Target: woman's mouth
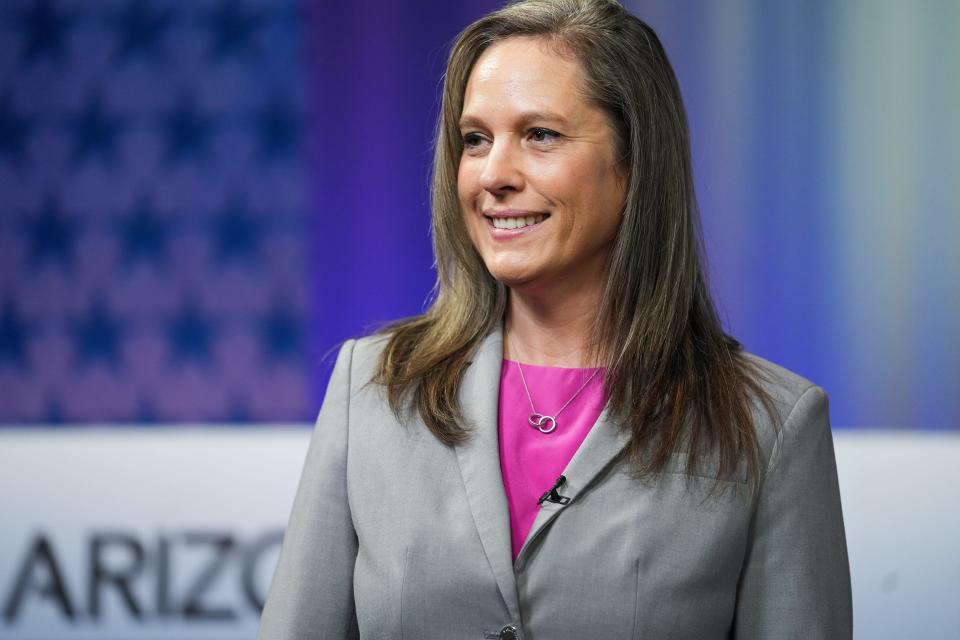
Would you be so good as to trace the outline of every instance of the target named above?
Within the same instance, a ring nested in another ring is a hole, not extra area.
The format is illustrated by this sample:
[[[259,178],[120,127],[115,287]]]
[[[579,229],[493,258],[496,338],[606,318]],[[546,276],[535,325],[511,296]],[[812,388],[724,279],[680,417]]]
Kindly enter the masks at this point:
[[[493,227],[497,229],[518,229],[539,224],[549,217],[549,214],[538,214],[533,215],[510,217],[501,217],[485,216]]]

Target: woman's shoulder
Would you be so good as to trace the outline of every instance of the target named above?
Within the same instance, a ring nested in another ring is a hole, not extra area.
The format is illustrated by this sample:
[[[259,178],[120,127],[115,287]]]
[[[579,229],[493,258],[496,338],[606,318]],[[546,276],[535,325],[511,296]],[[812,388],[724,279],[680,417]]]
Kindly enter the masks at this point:
[[[373,362],[377,361],[390,338],[392,334],[381,332],[371,334],[352,339],[354,343],[354,359],[359,363]]]
[[[350,379],[366,382],[372,377],[377,367],[381,354],[389,339],[389,334],[381,333],[374,334],[351,338],[342,343],[338,359],[346,358],[349,362]]]
[[[785,436],[793,438],[823,430],[829,431],[828,408],[828,398],[825,390],[814,382],[799,374],[753,353],[742,352],[743,357],[749,362],[756,374],[756,381],[769,398],[771,413],[759,400],[756,404],[755,423],[762,448],[767,452],[776,440],[782,442]]]
[[[804,394],[815,388],[824,391],[816,383],[793,371],[753,353],[743,351],[742,354],[756,372],[756,380],[769,395],[776,405],[789,411]]]

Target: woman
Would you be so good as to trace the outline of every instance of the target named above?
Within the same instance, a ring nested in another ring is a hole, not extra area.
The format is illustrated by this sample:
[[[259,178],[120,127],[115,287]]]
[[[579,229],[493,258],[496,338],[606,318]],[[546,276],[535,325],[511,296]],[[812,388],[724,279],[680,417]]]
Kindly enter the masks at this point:
[[[519,638],[551,640],[594,638],[843,638],[851,636],[849,575],[826,398],[819,386],[743,352],[721,329],[706,287],[700,254],[687,128],[678,86],[654,31],[610,0],[533,0],[508,6],[471,24],[453,45],[445,79],[433,174],[433,230],[439,280],[436,300],[425,314],[398,323],[378,335],[346,343],[340,353],[315,430],[261,627],[260,638]]]

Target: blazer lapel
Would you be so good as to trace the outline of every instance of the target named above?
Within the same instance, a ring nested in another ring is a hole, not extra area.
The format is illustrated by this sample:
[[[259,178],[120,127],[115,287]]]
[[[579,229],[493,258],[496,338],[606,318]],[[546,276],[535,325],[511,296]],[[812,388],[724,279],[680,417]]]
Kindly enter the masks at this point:
[[[464,375],[459,396],[462,410],[472,432],[467,441],[454,447],[465,487],[467,498],[486,556],[512,619],[519,621],[519,609],[515,578],[513,570],[508,506],[500,468],[497,421],[499,396],[500,374],[502,363],[502,331],[498,328],[486,337],[476,352],[473,362]]]
[[[597,421],[563,471],[566,481],[558,490],[559,494],[570,499],[568,504],[564,505],[549,501],[543,502],[518,556],[516,562],[517,569],[523,567],[531,545],[544,528],[570,504],[574,503],[600,473],[609,466],[629,442],[630,434],[621,430],[618,423],[611,414],[609,404],[602,412]]]

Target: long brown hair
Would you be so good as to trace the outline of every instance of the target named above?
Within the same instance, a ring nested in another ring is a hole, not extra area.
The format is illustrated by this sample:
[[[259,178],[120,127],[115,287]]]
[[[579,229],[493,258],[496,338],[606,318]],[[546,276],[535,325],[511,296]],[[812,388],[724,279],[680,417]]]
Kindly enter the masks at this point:
[[[679,86],[655,31],[612,0],[527,0],[513,3],[474,22],[459,35],[449,55],[436,138],[432,182],[432,232],[438,278],[433,303],[424,314],[395,323],[382,331],[389,336],[373,380],[386,387],[390,404],[398,416],[406,406],[415,407],[429,430],[444,443],[458,443],[470,435],[456,399],[461,380],[476,347],[504,316],[508,291],[489,273],[470,240],[458,198],[457,176],[462,147],[458,124],[469,74],[476,60],[491,44],[513,36],[537,36],[583,65],[586,96],[606,112],[614,134],[617,155],[629,174],[629,187],[621,224],[609,257],[605,288],[590,341],[598,361],[607,365],[605,383],[611,411],[632,434],[626,452],[638,477],[661,471],[675,451],[687,451],[687,469],[694,473],[704,456],[716,455],[719,478],[744,472],[754,482],[759,474],[759,445],[751,410],[755,399],[770,412],[771,401],[759,383],[762,372],[741,352],[740,345],[723,331],[707,287],[691,165],[688,129]]]

